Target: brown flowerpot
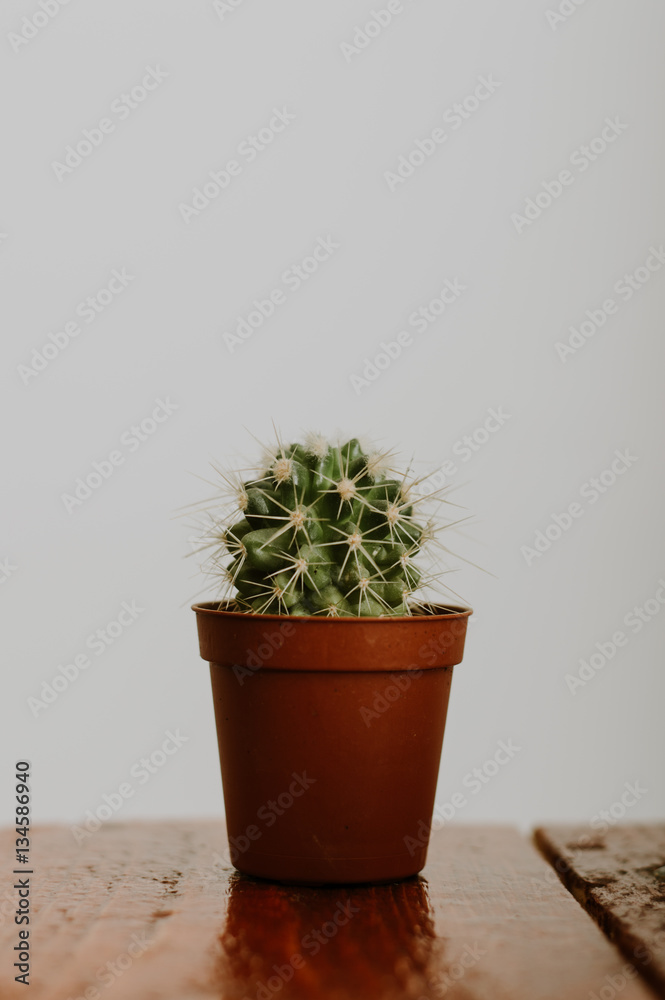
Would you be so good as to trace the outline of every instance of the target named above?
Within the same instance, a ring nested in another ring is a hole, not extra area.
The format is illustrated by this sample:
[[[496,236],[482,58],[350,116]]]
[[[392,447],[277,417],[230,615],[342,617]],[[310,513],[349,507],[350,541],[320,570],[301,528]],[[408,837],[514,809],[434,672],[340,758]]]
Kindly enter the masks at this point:
[[[417,874],[425,864],[453,667],[461,661],[470,609],[433,607],[432,613],[390,618],[302,617],[250,614],[219,608],[216,602],[195,605],[201,656],[210,663],[231,862],[242,873],[292,883],[345,883],[391,881]]]

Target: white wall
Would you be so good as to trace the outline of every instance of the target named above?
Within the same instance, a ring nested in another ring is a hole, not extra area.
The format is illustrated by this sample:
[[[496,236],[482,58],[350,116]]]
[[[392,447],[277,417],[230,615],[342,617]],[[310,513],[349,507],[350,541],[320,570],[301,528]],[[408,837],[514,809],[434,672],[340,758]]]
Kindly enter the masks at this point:
[[[383,3],[244,0],[234,3],[111,0],[66,5],[25,43],[12,37],[40,6],[6,0],[2,14],[3,139],[0,262],[5,290],[1,557],[13,568],[0,589],[4,626],[3,821],[10,820],[11,761],[25,755],[33,761],[35,818],[77,822],[129,778],[132,766],[178,728],[189,739],[148,782],[130,778],[134,792],[119,817],[220,814],[221,796],[207,668],[198,656],[191,600],[200,588],[178,508],[205,495],[210,462],[254,452],[252,436],[269,437],[273,418],[288,437],[308,428],[371,433],[432,471],[454,458],[458,500],[477,516],[454,546],[493,575],[462,568],[454,584],[476,611],[464,661],[456,673],[438,799],[465,793],[459,820],[589,820],[621,800],[626,783],[640,783],[628,820],[663,815],[663,612],[637,629],[625,615],[655,598],[665,570],[662,517],[664,255],[631,298],[620,283],[665,242],[663,6],[658,0],[562,2],[572,13],[557,20],[555,0],[407,0],[377,38],[357,53],[341,48]],[[222,339],[259,298],[284,285],[280,275],[329,235],[340,248],[233,354]],[[132,625],[57,698],[35,716],[28,701],[86,646],[87,637],[133,600],[144,610]],[[123,268],[134,278],[93,323],[78,315],[81,331],[39,374],[25,374],[33,352],[77,316],[77,306]],[[125,460],[89,499],[68,513],[61,496],[119,445]],[[233,157],[243,168],[216,200],[186,223],[178,207]],[[380,377],[356,393],[350,378],[404,328],[413,341]],[[425,333],[408,326],[409,315],[437,294],[449,278],[467,289]],[[437,126],[446,138],[408,180],[390,186],[385,175]],[[610,297],[619,309],[563,361],[554,346]],[[605,666],[572,693],[565,680],[619,629],[628,641]],[[523,549],[575,500],[582,516],[529,566]],[[276,107],[296,116],[250,164],[237,149],[243,138],[268,124]],[[105,116],[114,128],[79,166],[66,173],[53,165]],[[476,795],[463,778],[494,755],[499,739],[522,748]],[[151,414],[158,396],[178,407],[135,452],[122,433]],[[596,503],[579,492],[612,463],[617,448],[637,458]],[[511,415],[468,462],[455,443],[482,425],[492,407]],[[522,225],[514,216],[565,168],[568,183],[532,223]],[[140,106],[123,112],[115,101],[142,81],[148,66],[168,74]],[[444,113],[473,93],[481,76],[496,81],[468,121]],[[592,160],[580,151],[603,132],[614,140]]]

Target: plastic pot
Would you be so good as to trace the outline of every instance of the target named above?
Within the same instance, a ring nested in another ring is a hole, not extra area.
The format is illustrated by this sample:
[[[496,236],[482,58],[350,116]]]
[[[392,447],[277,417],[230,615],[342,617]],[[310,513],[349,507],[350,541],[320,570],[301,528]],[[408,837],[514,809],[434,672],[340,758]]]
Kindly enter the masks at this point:
[[[366,618],[297,617],[241,613],[214,603],[195,604],[201,655],[210,665],[231,863],[242,873],[284,882],[314,884],[392,881],[416,874],[425,865],[453,668],[462,659],[470,608],[432,606],[431,613],[402,617]]]

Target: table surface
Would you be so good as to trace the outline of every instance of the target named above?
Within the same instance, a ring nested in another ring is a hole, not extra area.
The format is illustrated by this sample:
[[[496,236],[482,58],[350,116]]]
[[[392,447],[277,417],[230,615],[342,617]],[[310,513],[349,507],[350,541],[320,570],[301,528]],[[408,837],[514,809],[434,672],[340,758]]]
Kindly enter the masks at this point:
[[[533,841],[509,827],[451,825],[433,834],[427,866],[420,877],[382,886],[286,887],[240,876],[221,858],[226,846],[223,825],[212,821],[176,823],[105,824],[77,846],[69,827],[46,826],[33,830],[30,943],[33,956],[29,990],[13,981],[18,928],[14,923],[16,891],[7,879],[0,910],[0,997],[36,1000],[187,1000],[293,1000],[312,997],[321,1000],[499,1000],[646,1000],[665,995],[665,884],[657,870],[665,864],[665,825],[614,827],[602,836],[587,828],[549,827],[537,830]],[[11,829],[0,834],[6,873],[14,870],[14,835]]]

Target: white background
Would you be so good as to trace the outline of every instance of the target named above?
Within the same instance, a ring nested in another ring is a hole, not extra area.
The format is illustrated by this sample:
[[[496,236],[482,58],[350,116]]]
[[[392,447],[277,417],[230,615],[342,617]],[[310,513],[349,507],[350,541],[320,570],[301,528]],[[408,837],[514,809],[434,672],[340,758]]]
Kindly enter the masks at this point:
[[[453,584],[475,611],[464,661],[456,670],[437,800],[444,804],[505,740],[522,748],[455,818],[520,823],[552,819],[586,822],[621,800],[627,782],[642,788],[626,819],[663,817],[663,612],[633,634],[624,616],[654,598],[665,571],[663,527],[663,317],[665,267],[625,302],[613,288],[665,241],[663,130],[665,10],[660,0],[587,0],[556,22],[554,0],[411,0],[362,51],[341,50],[383,1],[245,0],[226,12],[203,0],[72,0],[15,51],[10,38],[39,5],[5,0],[0,24],[3,152],[0,242],[4,311],[2,528],[3,704],[3,821],[11,819],[11,762],[22,755],[33,761],[35,818],[77,823],[129,778],[135,791],[117,817],[220,815],[222,800],[207,667],[199,658],[191,601],[201,589],[178,508],[206,496],[210,464],[256,453],[252,435],[269,438],[273,419],[287,438],[310,428],[372,435],[430,472],[455,459],[454,498],[475,516],[451,546],[494,576],[462,567]],[[281,281],[281,274],[329,235],[340,247],[246,342],[230,353],[223,336]],[[180,207],[271,118],[276,107],[296,118],[205,210],[185,223]],[[123,600],[144,608],[140,617],[53,702],[35,714],[29,703],[86,645],[87,637],[116,616]],[[178,408],[86,501],[68,512],[62,497],[152,411],[159,396]],[[59,180],[53,165],[142,80],[148,66],[169,75],[93,152]],[[638,459],[547,551],[527,561],[523,551],[611,463],[617,448]],[[124,267],[134,280],[37,375],[22,369],[110,278]],[[437,126],[445,129],[446,142],[392,192],[385,175]],[[381,376],[356,392],[350,378],[405,328],[413,341]],[[408,326],[409,315],[436,296],[448,278],[467,289],[425,333]],[[148,782],[130,779],[131,767],[177,729],[189,739]],[[610,296],[621,308],[563,361],[555,348]],[[619,629],[628,643],[573,694],[565,680]],[[516,226],[515,215],[566,167],[575,179],[531,223]],[[608,117],[628,127],[583,171],[569,157],[600,134]],[[458,129],[444,113],[472,94],[481,75],[501,84]],[[490,407],[511,415],[467,462],[455,444],[484,424]]]

